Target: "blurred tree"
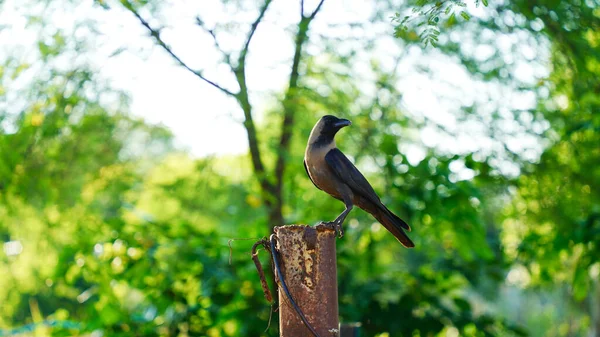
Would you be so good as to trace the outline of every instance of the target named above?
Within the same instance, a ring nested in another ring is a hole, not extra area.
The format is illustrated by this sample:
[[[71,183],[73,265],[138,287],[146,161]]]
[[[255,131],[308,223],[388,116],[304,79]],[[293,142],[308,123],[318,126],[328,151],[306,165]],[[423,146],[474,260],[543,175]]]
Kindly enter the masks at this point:
[[[31,314],[34,321],[41,321],[40,312],[53,312],[53,318],[66,319],[70,309],[77,313],[76,303],[80,302],[73,271],[82,266],[81,252],[88,250],[99,236],[112,235],[102,224],[111,222],[121,211],[123,201],[121,194],[141,178],[133,163],[156,161],[172,149],[170,132],[151,126],[106,107],[101,101],[109,99],[117,105],[122,105],[124,97],[99,82],[90,69],[61,70],[48,66],[53,57],[63,53],[60,46],[40,45],[41,63],[31,65],[19,63],[14,59],[8,59],[2,67],[1,87],[9,92],[2,101],[0,139],[0,225],[0,236],[3,240],[5,257],[0,260],[2,274],[0,298],[4,299],[0,315],[0,324],[25,321]],[[46,48],[58,48],[52,55],[45,53]],[[16,83],[30,83],[24,86]]]
[[[527,125],[532,133],[540,135],[539,141],[545,148],[540,156],[530,156],[524,151],[514,151],[508,142],[507,150],[514,152],[524,174],[514,181],[516,192],[509,195],[513,200],[503,234],[503,240],[508,257],[516,259],[515,275],[520,274],[519,263],[527,266],[525,285],[553,287],[565,282],[571,286],[568,296],[586,310],[591,324],[581,320],[564,320],[553,334],[559,336],[584,334],[589,325],[590,335],[600,335],[600,307],[598,279],[598,246],[596,236],[599,227],[597,216],[599,204],[597,191],[593,187],[599,185],[597,170],[593,169],[598,161],[598,108],[600,57],[597,32],[600,28],[600,4],[596,1],[525,1],[507,2],[491,2],[486,13],[480,13],[467,24],[476,27],[477,39],[489,45],[492,51],[485,56],[473,54],[465,41],[460,42],[451,36],[457,27],[456,22],[449,19],[442,34],[436,33],[435,41],[441,41],[439,50],[452,55],[458,55],[468,70],[488,81],[498,81],[516,86],[535,95],[537,104],[530,110],[514,111],[516,119]],[[524,82],[514,65],[523,69],[523,61],[514,58],[516,50],[520,50],[524,59],[550,64],[549,74],[539,76],[537,81]],[[398,36],[408,41],[415,41],[413,32],[419,28],[409,24],[397,29]],[[506,54],[507,37],[518,43],[510,43],[510,55]],[[438,23],[430,20],[429,24],[434,26]],[[423,5],[413,1],[412,5]]]
[[[537,164],[527,167],[527,174],[520,177],[513,210],[511,244],[520,241],[515,251],[519,261],[526,265],[534,283],[547,285],[565,282],[571,285],[569,294],[585,308],[591,320],[590,335],[600,336],[600,292],[598,259],[600,252],[598,237],[600,230],[600,195],[598,189],[600,185],[600,172],[597,168],[600,161],[600,119],[598,113],[600,106],[600,61],[599,40],[600,22],[599,1],[589,1],[584,3],[566,2],[519,2],[512,4],[534,23],[538,25],[551,41],[553,46],[552,61],[553,67],[547,84],[550,100],[539,104],[539,109],[550,122],[551,128],[548,133],[549,145]]]
[[[246,73],[247,57],[252,40],[257,29],[263,19],[273,0],[266,0],[258,7],[258,12],[249,27],[244,40],[239,49],[234,54],[221,48],[217,37],[215,28],[208,27],[200,16],[196,16],[196,24],[213,38],[215,46],[223,56],[223,60],[234,77],[239,89],[233,91],[226,88],[203,75],[203,72],[192,68],[176,54],[162,37],[160,29],[154,27],[140,13],[141,8],[149,6],[149,2],[122,0],[121,4],[134,15],[147,30],[158,46],[164,49],[176,62],[199,78],[225,94],[235,99],[244,113],[244,126],[246,130],[253,170],[261,188],[262,201],[269,215],[268,228],[285,224],[282,212],[283,200],[283,181],[287,163],[287,155],[296,117],[298,113],[296,106],[297,94],[301,75],[299,68],[308,35],[310,25],[320,10],[324,0],[319,1],[314,9],[305,9],[304,0],[300,0],[299,19],[295,36],[294,55],[292,61],[288,86],[281,102],[283,110],[283,116],[279,128],[279,143],[275,163],[271,173],[264,163],[264,157],[261,153],[260,141],[253,117],[253,107],[250,101],[249,89],[247,84]]]

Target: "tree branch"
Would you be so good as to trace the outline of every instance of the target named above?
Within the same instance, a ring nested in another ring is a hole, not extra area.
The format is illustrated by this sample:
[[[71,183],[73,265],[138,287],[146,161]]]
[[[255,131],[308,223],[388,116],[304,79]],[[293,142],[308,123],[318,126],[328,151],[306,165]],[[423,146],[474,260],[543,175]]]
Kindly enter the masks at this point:
[[[216,36],[214,29],[210,29],[207,27],[199,16],[197,16],[196,19],[196,24],[206,32],[211,35],[212,38],[215,46],[220,53],[222,54],[224,61],[228,64],[232,71],[234,71],[234,69],[231,63],[231,57],[230,53],[226,52],[220,45]]]
[[[252,115],[252,107],[249,101],[248,96],[244,93],[247,91],[242,91],[238,96],[238,101],[243,110],[245,119],[243,123],[246,130],[249,147],[253,168],[262,189],[265,203],[269,208],[272,204],[272,198],[274,197],[275,187],[267,178],[266,170],[263,164],[258,143],[257,134]]]
[[[249,94],[247,86],[245,69],[247,56],[250,44],[253,37],[258,26],[263,19],[268,8],[273,0],[266,0],[261,8],[257,17],[251,25],[242,48],[238,57],[237,66],[233,67],[240,90],[236,97],[244,113],[245,120],[243,124],[246,130],[252,164],[255,173],[261,187],[263,199],[269,211],[269,218],[270,226],[283,225],[283,221],[280,204],[277,200],[276,189],[274,184],[267,178],[267,174],[261,156],[257,134],[252,114],[252,106],[249,100]]]
[[[149,32],[151,36],[155,39],[156,43],[164,49],[178,64],[186,69],[207,83],[214,87],[218,89],[222,92],[232,97],[236,97],[236,94],[221,86],[215,82],[207,78],[199,71],[193,69],[184,62],[180,57],[175,54],[172,50],[163,40],[160,35],[160,31],[154,28],[134,9],[130,6],[125,6],[139,21]]]
[[[237,67],[243,69],[249,48],[250,43],[259,24],[262,20],[268,8],[272,1],[273,0],[266,0],[260,10],[259,15],[256,19],[252,24],[247,36],[246,40],[238,58],[238,63]]]
[[[280,144],[278,150],[278,155],[275,168],[275,177],[276,181],[275,186],[277,195],[281,200],[281,193],[285,168],[287,160],[295,117],[297,109],[297,105],[295,101],[297,96],[298,83],[299,77],[299,66],[303,47],[308,37],[309,26],[321,8],[324,0],[321,0],[315,10],[307,17],[301,12],[301,19],[298,26],[298,31],[296,35],[295,49],[288,87],[283,101],[284,115],[281,126]]]
[[[310,21],[311,21],[315,18],[317,14],[320,10],[324,2],[324,0],[321,0],[314,11],[313,11],[309,17]]]
[[[174,53],[170,47],[163,40],[160,35],[160,30],[154,28],[131,6],[124,3],[124,7],[130,11],[149,32],[157,44],[161,46],[177,63],[204,81],[230,96],[234,97],[244,112],[245,119],[243,123],[246,130],[252,164],[254,172],[260,184],[264,203],[269,213],[269,226],[283,225],[283,218],[281,214],[281,202],[277,197],[275,184],[269,179],[261,157],[258,138],[252,114],[252,106],[249,100],[249,95],[246,80],[245,66],[250,44],[258,26],[263,19],[268,8],[273,0],[264,0],[264,4],[260,7],[258,16],[251,25],[235,65],[231,63],[230,54],[225,52],[220,46],[215,35],[214,31],[207,28],[198,16],[196,19],[197,24],[211,35],[216,46],[223,55],[227,64],[228,64],[234,73],[239,86],[239,92],[235,93],[221,86],[215,82],[203,76],[201,72],[193,69]]]
[[[249,95],[246,80],[245,68],[246,58],[251,41],[258,26],[262,20],[272,0],[266,0],[260,9],[259,14],[252,24],[248,33],[242,49],[238,58],[238,63],[235,68],[236,78],[241,90],[237,96],[238,101],[244,112],[245,120],[243,124],[247,132],[249,146],[254,170],[257,175],[262,188],[264,192],[272,193],[274,189],[273,185],[267,180],[265,170],[260,153],[255,127],[252,115],[252,107],[249,101]]]

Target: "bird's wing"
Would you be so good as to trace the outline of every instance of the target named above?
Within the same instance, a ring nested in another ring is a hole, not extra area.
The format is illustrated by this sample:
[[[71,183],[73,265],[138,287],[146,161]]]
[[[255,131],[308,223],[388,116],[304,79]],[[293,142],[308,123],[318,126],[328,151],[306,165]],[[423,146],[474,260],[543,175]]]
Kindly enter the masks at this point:
[[[381,205],[381,201],[367,180],[362,174],[339,149],[335,148],[326,153],[325,160],[334,173],[356,193],[362,196],[372,202],[377,206]]]
[[[409,231],[411,230],[410,226],[404,221],[387,209],[382,203],[370,184],[362,174],[339,149],[335,148],[330,150],[325,157],[325,161],[336,175],[357,194],[368,200],[375,206],[381,210],[385,215],[391,217],[393,223]],[[405,246],[409,247],[410,239],[406,238],[406,239],[400,237],[400,234],[393,232]],[[390,221],[385,221],[381,223],[385,225]],[[400,229],[399,233],[403,233]]]
[[[308,176],[311,181],[315,186],[316,187],[321,190],[322,189],[318,186],[317,185],[312,179],[308,170],[307,163],[306,165],[306,160],[304,160],[303,163],[304,163],[304,167]]]

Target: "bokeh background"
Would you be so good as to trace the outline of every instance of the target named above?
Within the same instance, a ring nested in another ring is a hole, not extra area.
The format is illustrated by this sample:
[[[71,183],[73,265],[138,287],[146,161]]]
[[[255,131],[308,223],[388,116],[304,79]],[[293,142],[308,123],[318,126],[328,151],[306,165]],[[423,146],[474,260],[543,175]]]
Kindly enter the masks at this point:
[[[277,313],[268,327],[271,306],[264,299],[249,251],[254,241],[269,234],[274,225],[331,220],[344,206],[315,188],[306,176],[301,159],[310,129],[322,114],[334,114],[354,122],[338,135],[338,145],[367,176],[386,204],[412,225],[416,249],[406,250],[364,211],[355,209],[346,221],[346,234],[338,243],[339,303],[342,322],[361,322],[363,336],[600,336],[600,4],[597,0],[379,1],[344,0],[304,1],[257,0],[165,1],[142,0],[0,0],[0,336],[277,336]]]

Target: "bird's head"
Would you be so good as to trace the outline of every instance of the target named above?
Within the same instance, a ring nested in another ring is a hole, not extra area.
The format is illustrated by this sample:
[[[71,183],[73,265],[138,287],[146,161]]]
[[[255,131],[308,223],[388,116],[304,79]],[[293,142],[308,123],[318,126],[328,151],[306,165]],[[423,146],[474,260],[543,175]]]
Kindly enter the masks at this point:
[[[309,144],[322,145],[327,145],[333,142],[334,137],[339,130],[344,127],[351,125],[350,121],[346,119],[341,119],[331,115],[325,115],[318,121],[311,132],[309,139]]]

